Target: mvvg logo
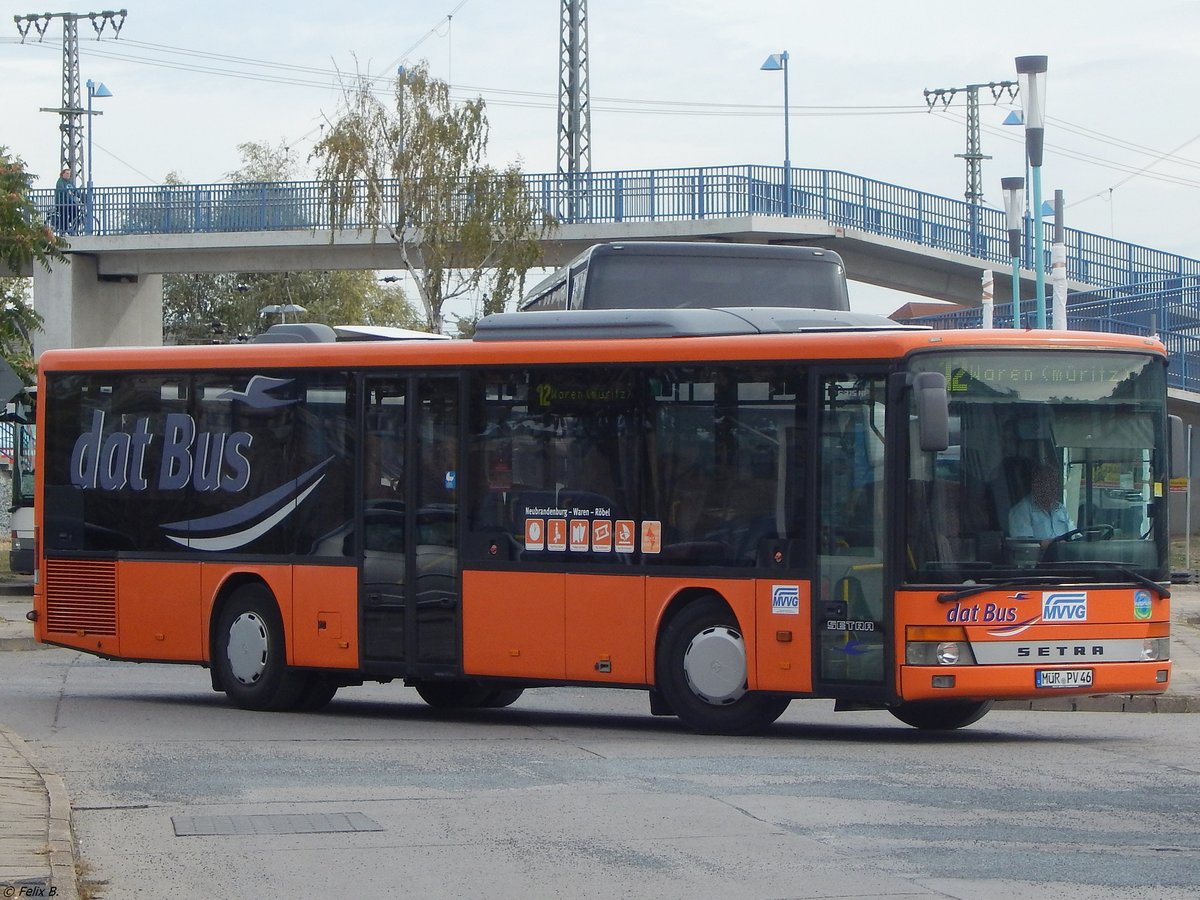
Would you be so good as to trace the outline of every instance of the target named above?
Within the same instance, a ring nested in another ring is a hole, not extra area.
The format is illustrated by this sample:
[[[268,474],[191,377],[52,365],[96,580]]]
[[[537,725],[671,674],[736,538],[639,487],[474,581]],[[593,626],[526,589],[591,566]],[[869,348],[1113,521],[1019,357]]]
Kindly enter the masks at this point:
[[[1087,620],[1087,591],[1075,591],[1073,592],[1052,592],[1043,594],[1043,621],[1050,622],[1083,622]]]
[[[799,615],[799,585],[772,585],[772,613],[778,615]]]

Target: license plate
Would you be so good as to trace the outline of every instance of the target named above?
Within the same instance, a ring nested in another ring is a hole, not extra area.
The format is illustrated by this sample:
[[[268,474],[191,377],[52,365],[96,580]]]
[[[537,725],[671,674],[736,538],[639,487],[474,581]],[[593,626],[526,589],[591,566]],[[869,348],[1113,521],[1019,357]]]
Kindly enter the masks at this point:
[[[1052,669],[1050,670],[1037,670],[1035,674],[1035,683],[1037,688],[1071,688],[1090,687],[1093,682],[1093,669]]]

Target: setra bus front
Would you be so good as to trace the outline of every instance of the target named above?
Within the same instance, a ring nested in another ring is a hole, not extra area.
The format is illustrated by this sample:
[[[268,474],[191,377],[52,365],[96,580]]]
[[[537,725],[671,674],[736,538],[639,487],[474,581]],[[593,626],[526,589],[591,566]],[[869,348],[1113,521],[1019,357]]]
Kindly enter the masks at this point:
[[[895,516],[901,525],[900,581],[894,594],[894,648],[901,719],[929,727],[955,727],[979,717],[994,700],[1098,694],[1162,693],[1170,683],[1167,496],[1169,422],[1166,413],[1165,362],[1160,353],[1072,347],[1066,337],[1061,346],[1045,349],[957,349],[912,355],[908,367],[909,384],[944,376],[946,405],[943,439],[928,439],[928,421],[944,414],[923,409],[922,391],[910,390],[909,433],[899,441],[897,466],[905,474]]]

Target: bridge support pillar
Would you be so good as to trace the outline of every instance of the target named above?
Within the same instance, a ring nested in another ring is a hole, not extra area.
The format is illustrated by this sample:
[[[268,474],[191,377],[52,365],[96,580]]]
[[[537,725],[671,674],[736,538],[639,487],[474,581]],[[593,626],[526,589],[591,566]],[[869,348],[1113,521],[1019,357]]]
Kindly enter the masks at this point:
[[[94,346],[161,345],[163,341],[162,322],[162,275],[142,275],[135,279],[101,280],[97,272],[96,257],[87,255],[72,255],[70,264],[55,264],[49,272],[39,267],[34,273],[33,305],[44,320],[43,331],[34,335],[34,358],[47,349]]]

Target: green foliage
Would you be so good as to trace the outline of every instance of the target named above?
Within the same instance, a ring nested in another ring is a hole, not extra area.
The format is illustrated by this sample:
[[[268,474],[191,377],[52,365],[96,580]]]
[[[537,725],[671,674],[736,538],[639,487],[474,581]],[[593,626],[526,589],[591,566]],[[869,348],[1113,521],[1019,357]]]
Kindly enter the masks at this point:
[[[22,273],[35,263],[49,270],[51,262],[67,262],[63,251],[68,245],[44,223],[29,197],[33,181],[21,159],[10,154],[5,146],[0,145],[0,272]],[[16,373],[32,384],[35,369],[32,353],[32,335],[42,327],[42,317],[31,307],[27,279],[19,277],[0,277],[0,353]]]
[[[29,282],[28,278],[0,278],[0,354],[13,370],[24,379],[26,384],[33,384],[36,373],[32,350],[33,333],[41,329],[43,322],[42,317],[32,309],[28,298]]]
[[[398,247],[401,265],[412,275],[431,331],[442,331],[444,303],[455,297],[484,294],[484,313],[500,309],[522,287],[525,274],[540,258],[538,239],[554,226],[524,193],[518,165],[499,171],[483,163],[489,134],[485,105],[481,98],[457,105],[451,103],[448,84],[430,76],[426,64],[405,70],[397,79],[391,107],[375,96],[369,79],[360,76],[344,87],[342,109],[312,153],[327,191],[334,227],[344,228],[352,215],[363,218],[373,230],[384,231]]]
[[[245,142],[236,146],[242,157],[242,167],[226,175],[230,181],[241,183],[288,181],[297,179],[295,162],[291,159],[288,146],[282,142],[275,146],[262,142]]]
[[[13,274],[21,273],[35,262],[49,270],[51,262],[66,262],[63,251],[68,245],[43,221],[29,196],[32,185],[32,176],[26,171],[24,162],[18,157],[11,155],[5,146],[0,145],[0,266]]]
[[[164,276],[164,339],[167,343],[188,344],[234,341],[260,333],[286,316],[288,321],[318,322],[331,325],[364,324],[422,328],[422,321],[399,287],[380,284],[372,271],[323,271],[284,273],[232,273]],[[296,177],[286,146],[249,142],[238,145],[244,164],[230,176],[237,182],[283,181]],[[267,306],[303,306],[303,313],[262,313]]]
[[[164,338],[167,343],[188,344],[235,341],[257,334],[286,317],[287,321],[319,322],[331,325],[355,324],[388,325],[419,329],[422,323],[398,286],[378,284],[373,271],[327,271],[321,272],[254,274],[180,275],[164,277]],[[305,308],[303,313],[262,312],[268,306],[296,305]]]

